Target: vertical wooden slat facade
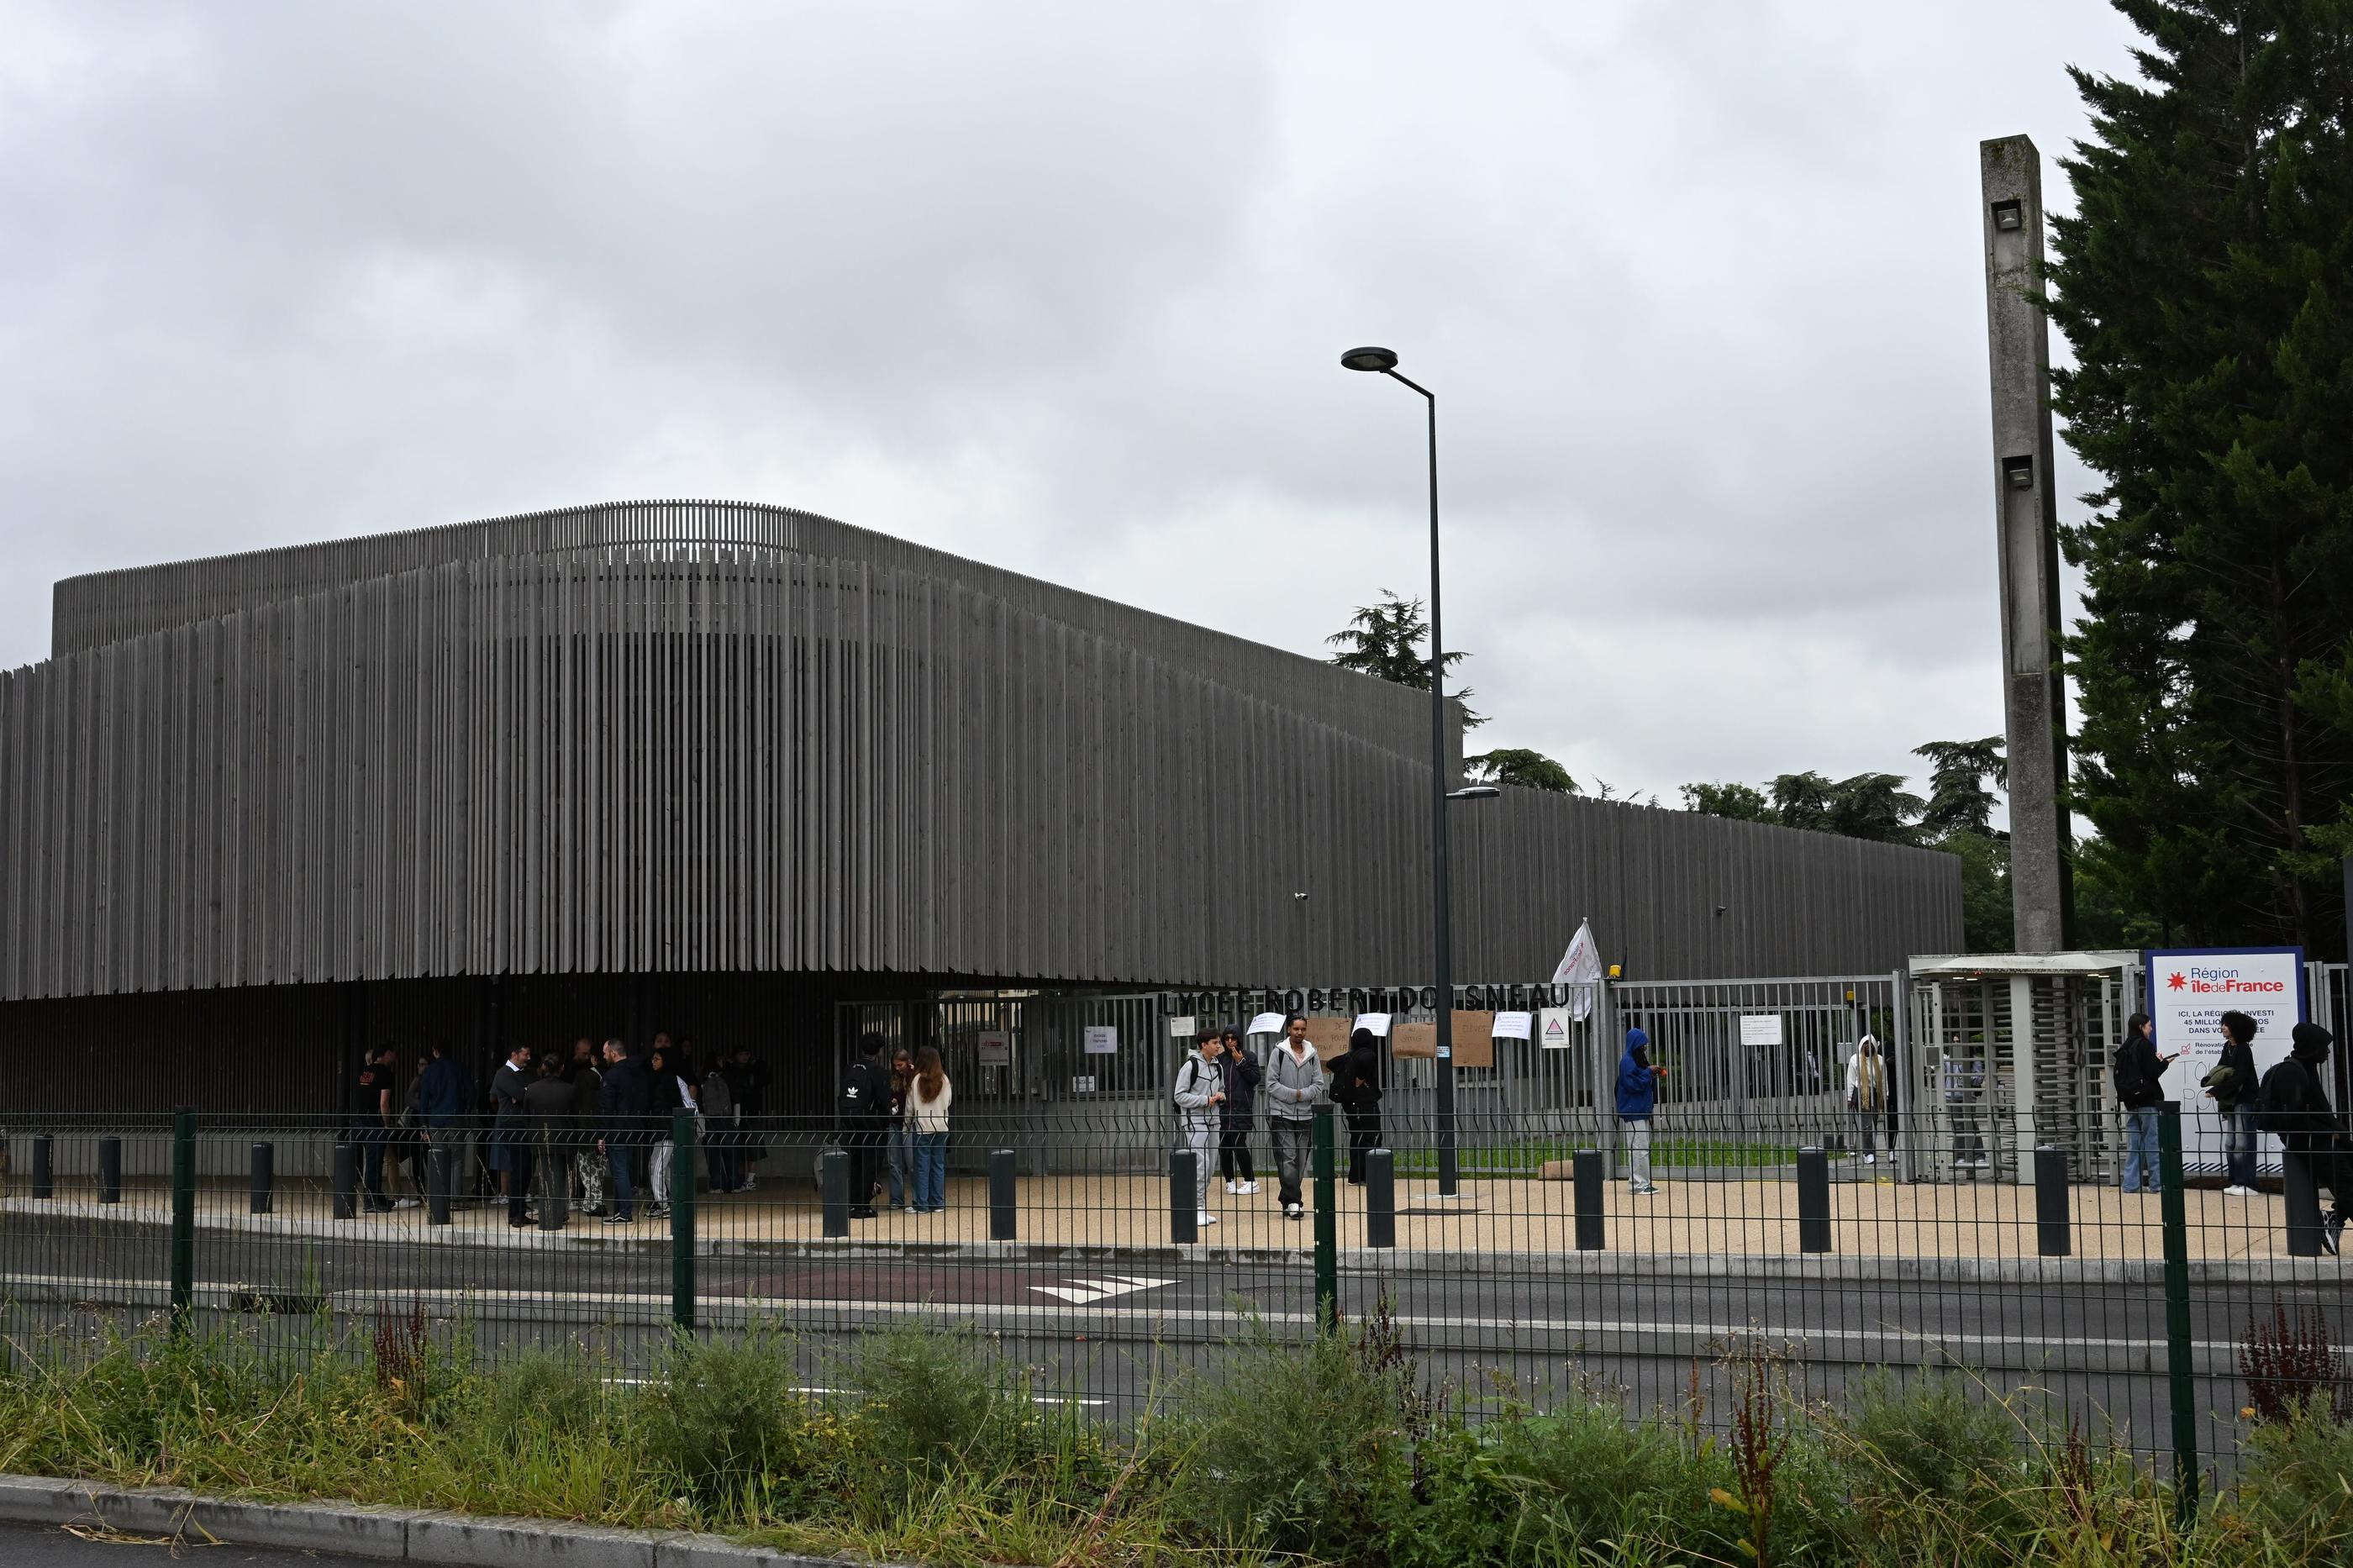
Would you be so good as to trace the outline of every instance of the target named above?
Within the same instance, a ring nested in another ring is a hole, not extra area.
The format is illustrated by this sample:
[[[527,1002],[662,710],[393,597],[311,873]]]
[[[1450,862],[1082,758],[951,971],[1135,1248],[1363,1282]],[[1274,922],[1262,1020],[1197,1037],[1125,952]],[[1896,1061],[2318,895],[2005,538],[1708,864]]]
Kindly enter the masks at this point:
[[[1426,710],[1421,696],[1302,658],[781,508],[672,502],[593,508],[79,578],[59,585],[54,657],[0,679],[0,1000],[472,976],[859,973],[1112,984],[1402,982],[1428,970]],[[1545,975],[1580,917],[1592,916],[1611,954],[1643,976],[1862,972],[1960,945],[1957,863],[1947,857],[1637,806],[1510,791],[1456,816],[1458,974]]]

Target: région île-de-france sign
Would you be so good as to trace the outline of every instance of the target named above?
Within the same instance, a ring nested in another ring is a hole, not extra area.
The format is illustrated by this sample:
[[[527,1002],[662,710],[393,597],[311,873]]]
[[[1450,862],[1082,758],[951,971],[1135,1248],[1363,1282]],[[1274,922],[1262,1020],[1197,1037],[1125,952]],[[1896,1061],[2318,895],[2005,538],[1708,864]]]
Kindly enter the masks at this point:
[[[2252,1048],[2259,1076],[2288,1055],[2293,1027],[2306,1017],[2305,952],[2297,947],[2150,950],[2144,954],[2147,995],[2159,1055],[2180,1055],[2163,1073],[2163,1095],[2181,1105],[2185,1169],[2219,1170],[2222,1161],[2222,1128],[2201,1081],[2219,1061],[2221,1041],[2221,1015],[2232,1010],[2245,1014],[2257,1025]],[[2261,1140],[2261,1166],[2274,1173],[2280,1168],[2278,1141],[2266,1134]]]

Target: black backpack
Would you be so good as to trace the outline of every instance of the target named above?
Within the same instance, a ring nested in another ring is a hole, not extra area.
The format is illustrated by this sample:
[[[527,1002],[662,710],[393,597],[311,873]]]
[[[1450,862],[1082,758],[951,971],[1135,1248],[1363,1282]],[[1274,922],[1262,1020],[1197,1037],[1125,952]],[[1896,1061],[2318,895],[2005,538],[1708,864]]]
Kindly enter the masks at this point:
[[[2141,1068],[2134,1041],[2116,1047],[2112,1054],[2112,1066],[2118,1105],[2130,1109],[2147,1100],[2153,1087]]]

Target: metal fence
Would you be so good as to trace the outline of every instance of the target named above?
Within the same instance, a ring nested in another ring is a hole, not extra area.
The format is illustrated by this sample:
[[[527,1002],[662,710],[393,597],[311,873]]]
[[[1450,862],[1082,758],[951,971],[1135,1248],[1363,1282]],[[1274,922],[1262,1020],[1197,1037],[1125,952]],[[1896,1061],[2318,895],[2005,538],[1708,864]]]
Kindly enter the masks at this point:
[[[1267,1119],[1239,1140],[1210,1139],[1205,1192],[1170,1111],[1097,1107],[1052,1120],[959,1105],[941,1142],[790,1121],[698,1127],[690,1117],[602,1130],[559,1123],[525,1139],[493,1126],[449,1125],[423,1143],[327,1120],[186,1112],[177,1118],[20,1117],[5,1129],[10,1167],[0,1201],[0,1283],[15,1342],[94,1343],[111,1326],[174,1321],[294,1354],[415,1321],[463,1353],[493,1361],[533,1348],[586,1345],[629,1362],[679,1332],[730,1333],[757,1323],[793,1330],[817,1365],[839,1339],[910,1316],[982,1331],[1035,1371],[1044,1395],[1122,1416],[1180,1373],[1209,1374],[1250,1328],[1299,1338],[1387,1306],[1409,1349],[1474,1410],[1505,1386],[1535,1403],[1612,1390],[1629,1406],[1723,1418],[1738,1356],[1772,1355],[1807,1395],[1826,1395],[1873,1369],[1962,1368],[2002,1391],[2032,1387],[2084,1427],[2177,1462],[2226,1459],[2253,1387],[2241,1361],[2250,1336],[2285,1316],[2345,1342],[2347,1298],[2309,1191],[2239,1198],[2181,1179],[2178,1117],[2170,1117],[2160,1193],[2073,1180],[2062,1149],[2028,1155],[2025,1182],[1947,1163],[1947,1181],[1897,1180],[1885,1125],[1798,1094],[1796,1110],[1662,1105],[1646,1131],[1589,1108],[1487,1116],[1464,1127],[1466,1180],[1441,1198],[1427,1125],[1403,1116],[1313,1119],[1293,1218]],[[1893,1148],[1944,1135],[1925,1115],[1895,1121]],[[528,1153],[532,1174],[518,1214],[497,1184]]]

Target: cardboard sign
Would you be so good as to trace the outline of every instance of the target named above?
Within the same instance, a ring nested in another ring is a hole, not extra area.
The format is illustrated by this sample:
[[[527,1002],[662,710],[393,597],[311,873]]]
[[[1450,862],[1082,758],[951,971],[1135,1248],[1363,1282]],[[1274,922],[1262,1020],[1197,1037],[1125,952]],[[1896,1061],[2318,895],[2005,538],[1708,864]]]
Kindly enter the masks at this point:
[[[1327,1064],[1349,1049],[1351,1028],[1351,1020],[1334,1017],[1311,1017],[1306,1020],[1308,1039],[1321,1059]]]
[[[1493,1013],[1456,1010],[1451,1016],[1454,1065],[1462,1068],[1491,1068],[1493,1063]],[[1436,1030],[1434,1023],[1398,1023],[1393,1026],[1390,1040],[1393,1058],[1436,1059]]]

